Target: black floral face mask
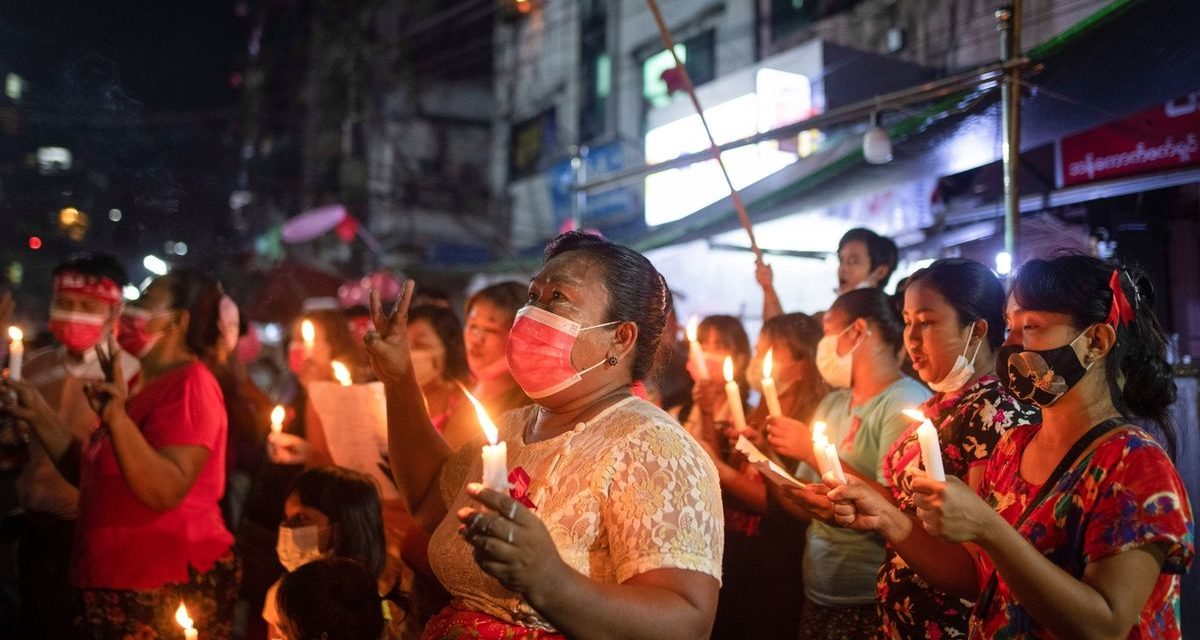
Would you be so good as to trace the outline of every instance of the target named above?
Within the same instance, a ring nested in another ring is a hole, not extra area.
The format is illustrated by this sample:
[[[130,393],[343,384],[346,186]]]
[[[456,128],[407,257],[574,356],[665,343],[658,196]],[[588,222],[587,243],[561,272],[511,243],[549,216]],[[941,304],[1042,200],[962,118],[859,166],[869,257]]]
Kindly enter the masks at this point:
[[[1087,334],[1086,330],[1069,343],[1061,347],[1047,350],[1025,350],[1022,345],[1005,345],[997,352],[997,376],[1001,384],[1020,400],[1032,403],[1044,408],[1052,405],[1082,379],[1091,366],[1083,364],[1072,345]]]

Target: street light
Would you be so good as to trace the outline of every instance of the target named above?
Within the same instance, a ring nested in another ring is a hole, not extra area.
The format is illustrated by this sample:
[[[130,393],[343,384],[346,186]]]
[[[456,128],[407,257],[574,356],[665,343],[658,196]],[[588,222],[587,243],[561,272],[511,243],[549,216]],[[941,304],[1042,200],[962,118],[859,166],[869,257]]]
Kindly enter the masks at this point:
[[[152,273],[159,276],[165,275],[168,271],[168,266],[166,262],[152,254],[146,256],[143,260],[143,266]]]

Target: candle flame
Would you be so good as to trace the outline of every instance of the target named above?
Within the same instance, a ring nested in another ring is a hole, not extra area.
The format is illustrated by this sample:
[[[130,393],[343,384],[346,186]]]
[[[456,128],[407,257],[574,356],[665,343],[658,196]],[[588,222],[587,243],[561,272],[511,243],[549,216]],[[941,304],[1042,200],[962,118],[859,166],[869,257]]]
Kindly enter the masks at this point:
[[[304,344],[308,347],[314,346],[315,338],[315,327],[311,320],[304,320],[301,325],[301,333]]]
[[[733,362],[731,356],[726,356],[723,367],[724,377],[727,382],[733,381],[734,377]]]
[[[465,396],[475,409],[480,425],[486,437],[491,445],[496,445],[499,436],[498,429],[492,421],[481,403],[464,387],[460,386]]]
[[[335,379],[343,386],[351,386],[353,383],[351,375],[347,367],[342,363],[338,361],[333,361],[331,364]]]
[[[175,618],[178,624],[183,628],[187,630],[194,630],[194,622],[190,617],[184,604],[182,602],[175,613]]]
[[[10,326],[8,329],[8,333],[9,337],[12,342],[21,342],[23,339],[23,331],[19,327],[15,326]]]
[[[272,411],[270,416],[271,424],[271,428],[273,432],[278,433],[282,431],[283,424],[286,414],[285,408],[281,405],[276,405]]]
[[[764,379],[772,377],[773,367],[773,349],[769,349],[763,361],[763,375]]]
[[[921,422],[925,421],[927,419],[925,415],[920,411],[916,409],[905,409],[900,411],[907,417],[914,421]]]
[[[697,337],[699,320],[697,316],[693,315],[689,320],[686,330],[687,339],[691,342],[697,342]]]
[[[813,433],[812,437],[814,442],[823,444],[823,441],[827,441],[827,437],[825,433],[827,426],[824,421],[817,421],[813,423]]]

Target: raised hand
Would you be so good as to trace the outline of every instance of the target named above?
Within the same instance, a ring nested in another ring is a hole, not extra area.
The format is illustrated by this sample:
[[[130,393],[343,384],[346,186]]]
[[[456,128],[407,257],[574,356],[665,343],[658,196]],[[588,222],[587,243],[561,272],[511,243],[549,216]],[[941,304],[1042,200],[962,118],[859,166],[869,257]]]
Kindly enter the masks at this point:
[[[839,483],[831,474],[827,474],[826,483],[830,490],[827,496],[833,503],[834,522],[840,526],[852,529],[868,531],[878,531],[888,540],[893,542],[907,536],[906,525],[910,525],[908,519],[899,509],[873,488],[855,476],[848,475],[846,484]]]
[[[120,351],[113,337],[109,337],[107,351],[98,344],[95,348],[101,368],[105,375],[105,382],[93,382],[85,384],[84,391],[90,406],[104,424],[110,424],[119,416],[124,415],[126,403],[129,396],[129,388],[123,373],[119,355]]]
[[[765,290],[769,290],[773,288],[773,270],[771,266],[760,261],[756,262],[755,277],[760,286]]]
[[[412,367],[410,351],[407,335],[408,313],[414,290],[414,281],[408,280],[401,295],[389,313],[384,313],[378,292],[373,290],[370,295],[370,310],[374,329],[366,334],[364,340],[371,365],[378,379],[386,384],[396,382],[412,375]]]

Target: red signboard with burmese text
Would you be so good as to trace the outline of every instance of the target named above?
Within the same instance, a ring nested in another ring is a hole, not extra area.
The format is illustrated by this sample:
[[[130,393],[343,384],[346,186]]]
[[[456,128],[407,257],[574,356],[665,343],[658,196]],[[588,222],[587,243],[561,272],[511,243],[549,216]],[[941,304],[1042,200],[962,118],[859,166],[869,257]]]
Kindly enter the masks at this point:
[[[1153,172],[1200,164],[1200,91],[1107,124],[1063,139],[1058,143],[1058,163],[1059,185],[1065,187],[1124,176]]]

